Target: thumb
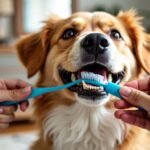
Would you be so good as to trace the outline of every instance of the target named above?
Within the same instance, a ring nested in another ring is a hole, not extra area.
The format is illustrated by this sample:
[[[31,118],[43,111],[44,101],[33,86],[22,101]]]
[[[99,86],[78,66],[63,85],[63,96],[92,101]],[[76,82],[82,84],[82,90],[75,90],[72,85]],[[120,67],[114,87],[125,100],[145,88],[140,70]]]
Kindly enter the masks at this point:
[[[23,99],[27,97],[27,95],[28,97],[31,91],[31,87],[29,86],[27,87],[22,89],[8,90],[0,90],[0,102],[5,101],[18,101]]]
[[[123,86],[122,88],[121,86],[120,92],[121,96],[129,103],[135,106],[139,106],[143,108],[148,111],[150,111],[150,95],[146,94],[145,92],[141,91],[128,87]]]

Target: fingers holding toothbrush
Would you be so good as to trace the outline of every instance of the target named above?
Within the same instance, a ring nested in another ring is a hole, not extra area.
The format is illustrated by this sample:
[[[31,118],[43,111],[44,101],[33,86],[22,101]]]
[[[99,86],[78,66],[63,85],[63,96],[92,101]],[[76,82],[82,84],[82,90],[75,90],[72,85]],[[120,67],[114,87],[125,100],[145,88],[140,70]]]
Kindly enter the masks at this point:
[[[150,111],[150,94],[149,96],[150,90],[150,76],[147,77],[143,79],[137,80],[136,80],[126,83],[124,87],[123,85],[120,90],[120,93],[123,98],[126,101],[119,101],[115,103],[117,107],[125,107],[125,108],[129,106],[138,106],[143,108],[147,111]]]
[[[18,101],[25,98],[30,94],[31,90],[31,85],[21,80],[17,79],[12,79],[4,80],[0,79],[0,102],[9,101]],[[14,120],[14,113],[17,109],[17,106],[0,106],[0,128],[4,128],[8,127],[9,123]],[[20,104],[19,105],[21,111],[25,111],[28,107],[28,102],[26,101],[27,102],[23,102]]]
[[[150,107],[150,94],[149,96],[150,90],[150,77],[146,77],[146,78],[139,80],[132,81],[125,84],[125,86],[122,86],[120,90],[120,93],[124,100],[125,101],[120,100],[115,102],[115,107],[119,109],[115,112],[115,116],[120,119],[128,123],[150,130],[150,121],[149,117]],[[140,107],[144,108],[147,112],[145,112],[138,110],[123,110],[121,109],[126,109],[134,106]]]

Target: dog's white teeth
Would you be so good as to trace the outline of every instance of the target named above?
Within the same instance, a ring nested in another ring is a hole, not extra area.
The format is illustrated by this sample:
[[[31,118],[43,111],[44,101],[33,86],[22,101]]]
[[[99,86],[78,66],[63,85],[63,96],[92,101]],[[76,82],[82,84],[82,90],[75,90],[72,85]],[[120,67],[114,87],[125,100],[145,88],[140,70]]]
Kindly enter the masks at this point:
[[[75,81],[76,79],[75,74],[72,73],[71,78],[72,81]]]
[[[99,87],[87,84],[83,81],[82,80],[83,89],[86,90],[94,90],[103,91],[104,90],[103,87]]]
[[[98,82],[104,83],[105,81],[104,80],[104,76],[97,74],[96,74],[92,72],[83,72],[85,71],[81,72],[81,77],[82,79],[86,79]],[[83,81],[82,84],[84,90],[89,90],[100,91],[104,91],[104,88],[102,87],[100,87],[88,84]]]

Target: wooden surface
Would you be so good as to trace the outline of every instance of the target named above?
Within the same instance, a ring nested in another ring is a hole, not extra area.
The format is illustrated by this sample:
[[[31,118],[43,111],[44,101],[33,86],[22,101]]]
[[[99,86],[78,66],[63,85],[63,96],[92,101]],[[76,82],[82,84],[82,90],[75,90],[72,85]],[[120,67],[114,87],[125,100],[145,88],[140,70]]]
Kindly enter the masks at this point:
[[[24,121],[15,122],[11,124],[10,125],[9,127],[5,129],[1,129],[0,131],[0,135],[8,134],[17,133],[24,132],[28,132],[32,131],[30,132],[37,131],[38,131],[38,125],[34,122],[26,120]]]
[[[15,51],[15,46],[12,44],[8,45],[10,44],[0,44],[0,53],[14,53]]]

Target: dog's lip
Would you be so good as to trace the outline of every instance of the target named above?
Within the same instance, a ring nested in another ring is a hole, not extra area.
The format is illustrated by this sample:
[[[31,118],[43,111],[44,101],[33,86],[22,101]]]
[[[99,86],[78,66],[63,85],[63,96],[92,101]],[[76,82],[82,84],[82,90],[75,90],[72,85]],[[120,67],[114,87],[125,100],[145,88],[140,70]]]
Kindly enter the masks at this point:
[[[117,82],[117,84],[119,84],[123,78],[124,76],[124,70],[116,74],[114,74],[111,72],[110,72],[108,68],[104,67],[105,66],[98,64],[94,63],[92,64],[86,65],[80,68],[78,71],[74,72],[70,72],[66,70],[61,67],[59,67],[59,74],[64,84],[71,82],[72,82],[72,78],[71,80],[72,75],[73,75],[75,79],[73,80],[80,79],[81,79],[81,77],[80,73],[84,71],[86,71],[93,72],[97,74],[102,74],[108,81],[108,77],[110,73],[112,77],[112,82]],[[100,97],[107,96],[107,93],[103,90],[86,90],[83,89],[83,85],[79,84],[80,85],[76,85],[68,89],[74,92],[78,93],[78,96],[86,97],[86,100],[88,96],[89,99],[94,96],[95,97]]]

